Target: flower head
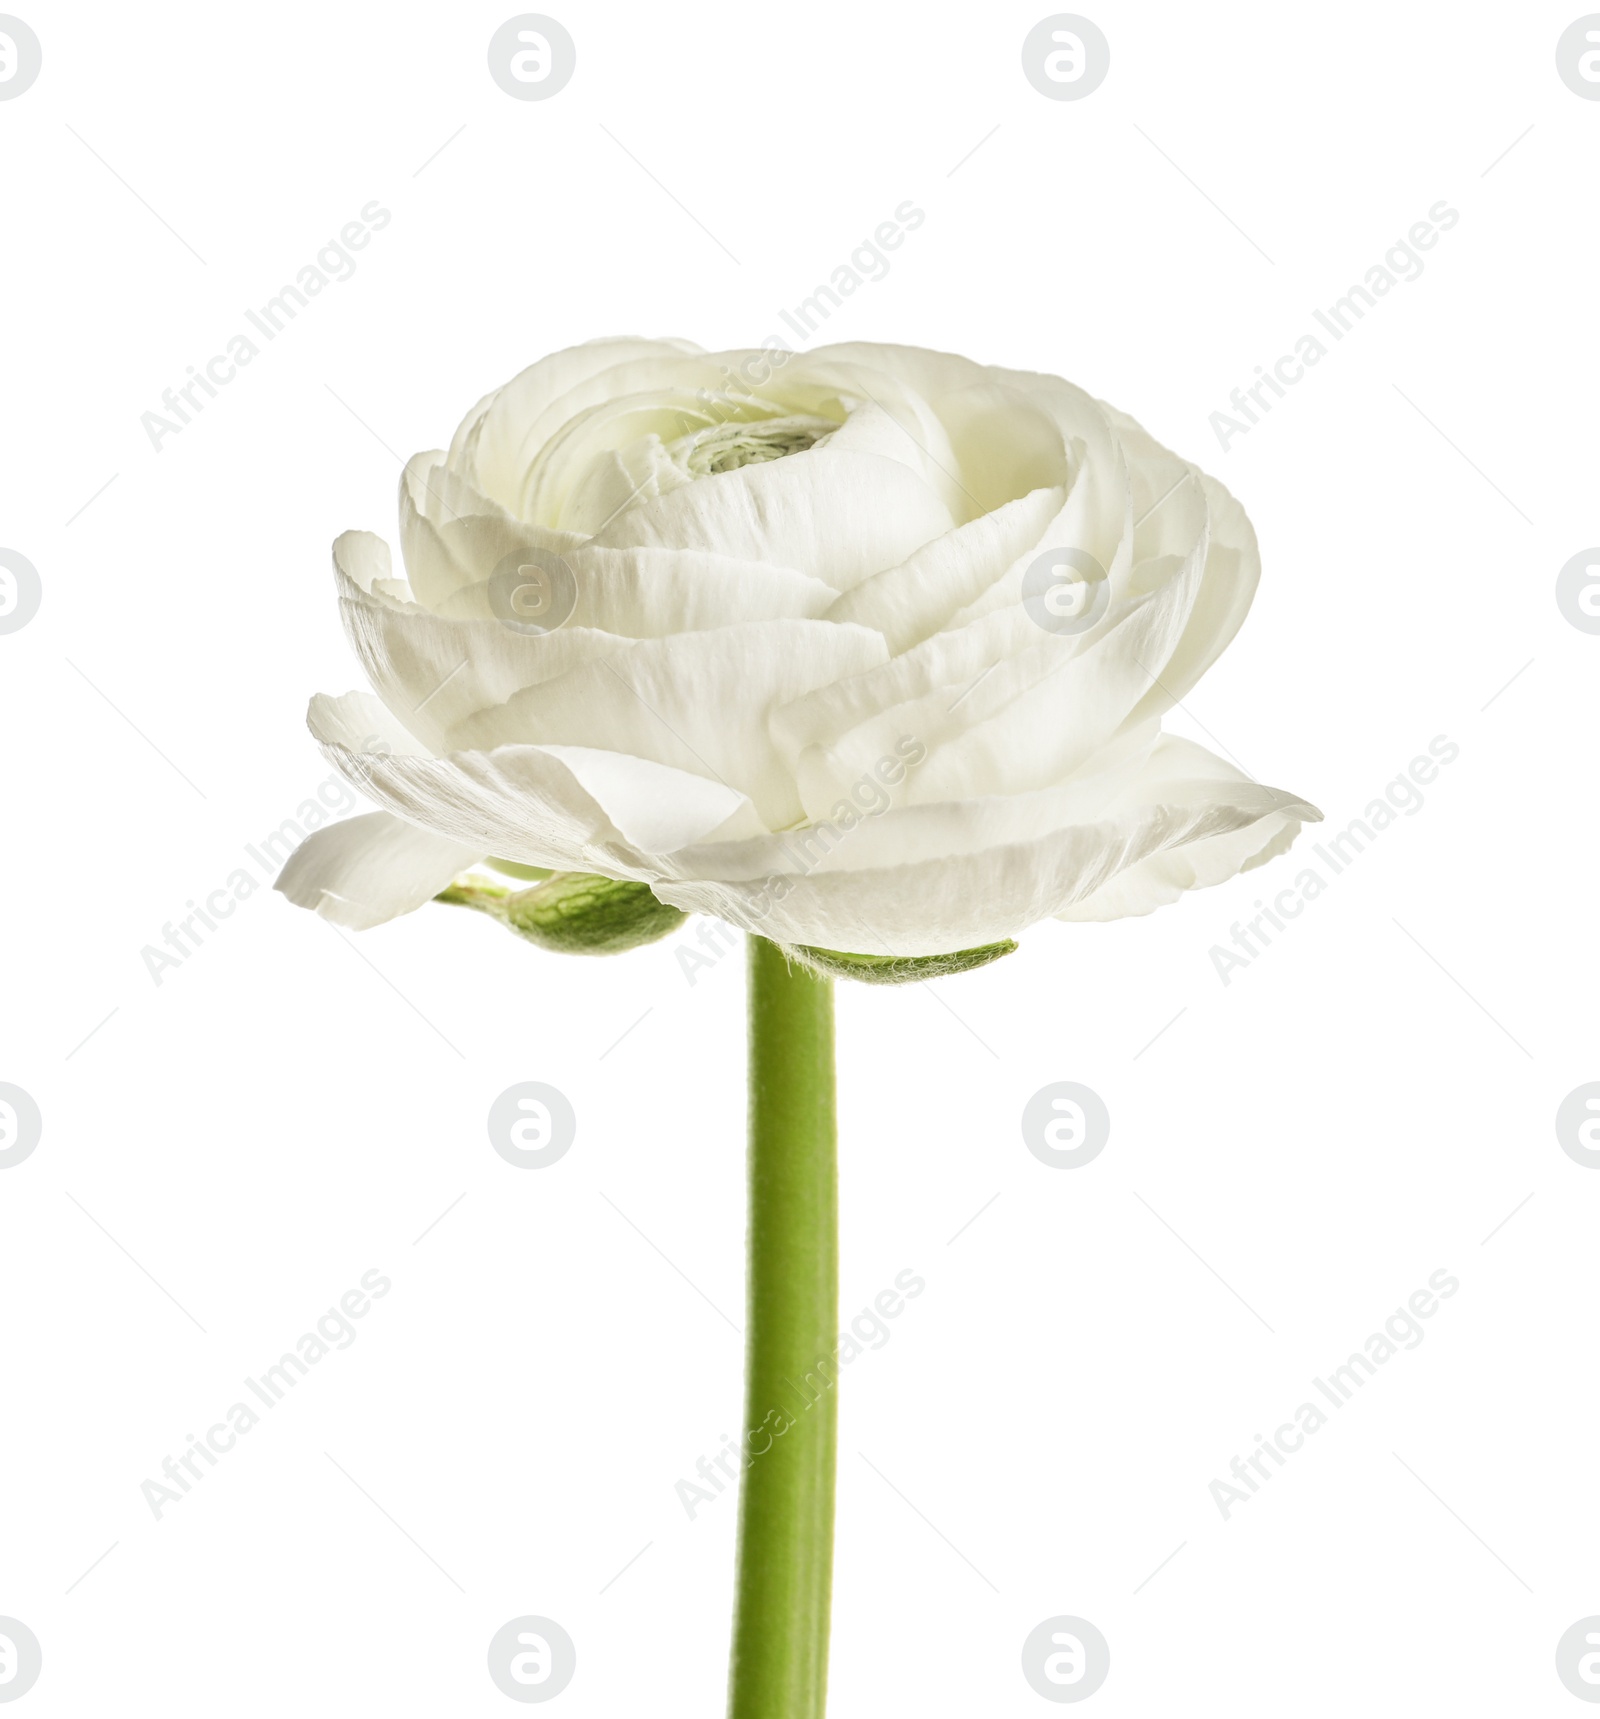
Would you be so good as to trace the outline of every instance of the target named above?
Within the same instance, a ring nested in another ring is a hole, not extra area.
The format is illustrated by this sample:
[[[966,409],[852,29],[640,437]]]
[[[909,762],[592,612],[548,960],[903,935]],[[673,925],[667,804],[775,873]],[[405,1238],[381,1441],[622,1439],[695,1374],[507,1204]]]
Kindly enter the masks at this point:
[[[662,902],[794,945],[881,958],[945,955],[1003,941],[1041,918],[1108,919],[1143,912],[1282,853],[1315,810],[1160,727],[1233,636],[1249,608],[1260,566],[1249,520],[1222,486],[1066,381],[912,348],[866,345],[706,354],[681,342],[617,339],[546,357],[472,408],[446,451],[416,455],[400,483],[401,578],[379,537],[347,532],[333,546],[340,605],[353,646],[377,693],[313,699],[309,724],[326,753],[383,810],[313,834],[287,866],[277,887],[344,925],[370,926],[420,906],[484,856],[643,884]]]

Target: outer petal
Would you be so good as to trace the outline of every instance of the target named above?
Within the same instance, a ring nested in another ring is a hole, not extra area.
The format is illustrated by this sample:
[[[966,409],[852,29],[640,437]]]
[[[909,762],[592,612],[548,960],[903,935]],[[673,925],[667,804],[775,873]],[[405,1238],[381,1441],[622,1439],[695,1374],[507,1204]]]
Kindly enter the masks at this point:
[[[865,628],[807,621],[747,623],[659,640],[633,641],[603,661],[579,663],[561,675],[518,692],[501,705],[454,724],[448,735],[451,750],[485,750],[515,744],[595,746],[710,777],[750,796],[769,829],[797,821],[803,813],[793,780],[767,728],[769,711],[817,687],[860,672],[885,657],[882,638]]]
[[[442,758],[430,757],[384,706],[366,694],[313,699],[307,721],[327,756],[352,783],[407,822],[425,826],[481,854],[492,852],[526,863],[648,880],[661,855],[699,841],[747,839],[765,828],[744,796],[721,783],[641,759],[581,746],[508,746],[491,753],[462,753]]]
[[[499,561],[512,550],[536,546],[561,553],[583,541],[571,534],[548,531],[519,522],[492,501],[479,495],[448,467],[440,453],[418,454],[407,464],[400,483],[400,542],[411,589],[418,601],[431,608],[445,605],[458,591],[489,579]]]
[[[852,342],[815,347],[799,361],[798,372],[802,377],[820,372],[848,377],[887,377],[908,396],[930,401],[965,387],[982,384],[994,374],[988,368],[964,356],[904,345]],[[784,373],[783,381],[786,386],[789,372]]]
[[[702,550],[654,548],[619,549],[585,546],[566,551],[562,556],[574,576],[576,605],[564,626],[632,638],[661,638],[757,620],[821,618],[837,598],[833,588],[801,572]],[[486,583],[464,588],[440,611],[449,618],[490,618],[493,614]]]
[[[1051,523],[1060,517],[1068,496],[1064,487],[1040,488],[934,539],[898,565],[870,577],[835,600],[826,618],[870,626],[882,632],[892,654],[900,654],[947,625],[955,613],[967,606],[1038,547]]]
[[[495,621],[446,619],[395,595],[396,585],[379,573],[388,567],[388,546],[369,533],[345,533],[334,546],[341,615],[352,650],[386,705],[426,749],[446,751],[449,725],[499,705],[525,687],[561,674],[578,663],[626,649],[629,642],[610,634],[570,627],[539,635],[517,633]]]
[[[668,640],[746,623],[820,616],[835,596],[830,587],[788,569],[759,566],[700,551],[576,549],[564,556],[575,580],[576,607],[565,625],[542,635],[515,631],[493,617],[486,585],[458,589],[441,614],[408,601],[403,586],[388,577],[389,555],[381,539],[354,531],[336,540],[334,557],[342,617],[354,653],[385,702],[416,736],[435,751],[450,750],[453,726],[494,712],[524,689],[556,678],[581,665],[621,656],[638,637]]]
[[[1110,803],[1096,809],[1087,790],[1077,808],[1063,802],[1064,821],[1030,832],[1024,820],[1047,821],[1048,795],[1025,805],[1020,797],[952,806],[895,808],[844,832],[836,825],[831,847],[794,835],[688,850],[671,858],[670,875],[652,885],[661,899],[782,941],[877,954],[912,956],[946,953],[1015,935],[1041,918],[1064,915],[1152,857],[1198,851],[1192,865],[1173,868],[1163,880],[1180,888],[1210,884],[1286,845],[1302,822],[1321,814],[1292,795],[1259,786],[1189,742],[1165,737]],[[1128,893],[1126,911],[1144,911],[1153,873]],[[920,857],[894,863],[905,852]]]
[[[1255,534],[1242,507],[1220,483],[1195,470],[1194,481],[1206,498],[1209,532],[1202,580],[1182,635],[1162,664],[1150,664],[1157,680],[1130,716],[1135,721],[1166,711],[1184,697],[1233,639],[1249,610],[1260,575],[1260,557]]]
[[[1148,664],[1156,680],[1131,716],[1135,722],[1170,708],[1194,685],[1237,633],[1250,607],[1259,578],[1260,560],[1254,533],[1243,510],[1222,484],[1163,447],[1131,417],[1098,401],[1095,409],[1111,430],[1127,467],[1134,530],[1133,560],[1159,570],[1165,558],[1188,556],[1197,535],[1196,518],[1203,519],[1208,544],[1203,579],[1194,595],[1185,631],[1166,659]],[[1081,422],[1083,394],[1057,377],[1006,371],[996,372],[1051,412],[1067,427]]]
[[[476,488],[514,515],[520,510],[526,474],[542,442],[551,404],[589,379],[638,359],[667,364],[696,350],[686,341],[618,338],[592,342],[549,355],[485,398],[458,430],[450,452],[450,464]]]
[[[273,886],[290,900],[350,929],[366,929],[418,908],[440,891],[456,874],[483,859],[485,850],[458,842],[380,811],[354,817],[312,833],[291,855]]]
[[[1300,820],[1280,813],[1246,827],[1158,853],[1125,870],[1088,897],[1055,916],[1067,922],[1100,922],[1147,914],[1178,899],[1186,891],[1219,883],[1277,857],[1291,846],[1301,827]]]

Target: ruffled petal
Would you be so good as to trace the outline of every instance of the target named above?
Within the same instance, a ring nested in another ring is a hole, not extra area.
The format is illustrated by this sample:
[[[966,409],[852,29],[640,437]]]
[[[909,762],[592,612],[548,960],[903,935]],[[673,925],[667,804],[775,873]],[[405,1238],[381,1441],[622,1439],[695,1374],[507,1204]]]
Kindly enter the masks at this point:
[[[767,713],[815,688],[858,673],[887,656],[881,637],[868,629],[813,620],[748,623],[663,639],[633,641],[599,661],[578,662],[563,673],[519,690],[500,705],[452,724],[447,737],[450,751],[484,750],[516,744],[597,746],[710,777],[749,795],[769,829],[783,827],[804,815],[794,780],[768,728]]]
[[[1298,797],[1255,784],[1201,748],[1166,735],[1107,803],[1086,790],[1075,807],[1069,790],[1052,809],[1048,794],[1027,805],[1015,797],[975,804],[897,808],[863,816],[854,827],[832,825],[744,843],[688,850],[672,857],[654,891],[664,900],[781,941],[877,955],[922,956],[959,950],[1011,937],[1044,917],[1067,917],[1128,872],[1159,856],[1195,854],[1188,865],[1152,869],[1129,883],[1128,900],[1142,900],[1162,881],[1183,889],[1216,883],[1286,845],[1303,823],[1321,815]]]
[[[545,415],[552,404],[588,380],[632,361],[666,362],[697,351],[689,342],[615,337],[563,350],[538,361],[477,405],[455,435],[449,463],[480,492],[514,515],[520,513],[527,473],[545,436]]]
[[[946,627],[953,616],[1037,550],[1049,525],[1061,515],[1068,492],[1061,486],[1038,489],[934,539],[898,565],[870,577],[835,600],[826,618],[875,627],[896,655]]]
[[[722,783],[638,758],[585,746],[508,746],[495,751],[434,757],[421,750],[383,704],[368,695],[354,693],[335,699],[320,695],[311,702],[307,723],[330,761],[357,787],[403,820],[427,827],[482,854],[490,852],[528,864],[648,881],[661,855],[707,840],[747,840],[766,829],[746,797]]]
[[[577,547],[584,540],[572,534],[550,531],[518,521],[493,502],[481,496],[442,462],[444,457],[436,452],[416,455],[406,466],[400,484],[400,542],[412,595],[428,608],[446,607],[461,591],[487,582],[502,559],[513,550],[535,547],[558,553]]]
[[[623,511],[595,537],[600,545],[695,548],[796,569],[843,591],[882,569],[897,564],[952,527],[953,519],[938,494],[907,465],[882,455],[837,453],[826,442],[786,458],[712,475]]]
[[[525,632],[498,617],[488,583],[460,588],[438,612],[411,601],[405,585],[390,578],[388,546],[370,533],[351,532],[337,540],[333,551],[341,614],[352,649],[376,690],[417,739],[435,752],[450,749],[455,726],[501,707],[524,689],[558,677],[579,665],[618,657],[638,638],[666,639],[754,622],[817,619],[834,599],[832,588],[792,570],[742,562],[699,550],[579,548],[562,556],[570,577],[571,611],[564,623],[547,632]]]
[[[380,811],[351,818],[312,833],[289,858],[273,886],[291,901],[349,929],[364,930],[417,909],[444,888],[456,874],[481,861],[485,852]]]

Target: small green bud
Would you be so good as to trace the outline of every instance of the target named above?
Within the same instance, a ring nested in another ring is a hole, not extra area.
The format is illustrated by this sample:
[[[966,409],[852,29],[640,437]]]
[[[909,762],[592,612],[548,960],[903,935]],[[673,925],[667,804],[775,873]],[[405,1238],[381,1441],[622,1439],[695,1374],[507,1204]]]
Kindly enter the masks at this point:
[[[659,901],[644,883],[619,881],[591,874],[559,873],[530,888],[513,892],[500,886],[470,878],[457,880],[434,898],[440,902],[471,907],[490,915],[527,940],[553,952],[590,955],[619,953],[657,940],[675,929],[686,917],[682,911]]]
[[[827,950],[808,946],[787,946],[785,952],[796,962],[829,977],[847,978],[871,984],[887,985],[913,982],[970,971],[986,965],[1016,951],[1016,941],[1005,940],[967,950],[926,957],[877,956]]]

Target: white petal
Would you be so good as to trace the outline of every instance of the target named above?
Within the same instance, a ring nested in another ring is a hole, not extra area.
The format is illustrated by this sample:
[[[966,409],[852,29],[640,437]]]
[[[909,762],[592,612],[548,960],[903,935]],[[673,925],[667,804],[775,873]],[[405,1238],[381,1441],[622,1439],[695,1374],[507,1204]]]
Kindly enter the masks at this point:
[[[1066,490],[1060,486],[1036,490],[931,541],[902,563],[877,574],[840,596],[828,612],[829,620],[858,622],[882,632],[894,655],[947,626],[956,612],[973,602],[998,579],[1039,548],[1043,535],[1066,503]]]
[[[879,455],[835,453],[826,442],[803,452],[710,476],[622,512],[595,539],[605,546],[655,545],[706,550],[798,569],[842,591],[907,557],[952,526],[952,518],[938,494],[902,463]]]
[[[686,342],[618,338],[592,342],[552,354],[527,368],[474,410],[477,415],[461,427],[451,449],[451,463],[474,487],[512,513],[519,513],[526,475],[545,433],[543,418],[551,404],[588,379],[636,360],[670,361],[694,350]]]
[[[336,538],[332,546],[333,563],[337,581],[348,584],[365,595],[379,595],[391,602],[410,602],[411,594],[405,580],[393,577],[389,546],[382,538],[366,531],[347,531]]]
[[[290,900],[350,929],[366,929],[421,907],[449,883],[454,876],[484,858],[484,851],[436,834],[380,811],[358,816],[312,833],[291,855],[273,886]]]
[[[916,735],[926,746],[930,759],[899,797],[911,801],[950,801],[999,792],[1024,793],[1068,779],[1124,730],[1136,730],[1171,704],[1176,693],[1166,675],[1213,636],[1213,616],[1195,613],[1217,581],[1204,491],[1196,484],[1166,503],[1171,535],[1126,525],[1108,570],[1109,603],[1104,617],[1082,634],[1057,637],[1034,625],[1020,603],[1022,574],[1033,557],[1024,554],[978,599],[950,619],[946,630],[904,650],[885,667],[816,693],[778,715],[775,726],[801,782],[803,801],[813,816],[901,736]],[[1087,487],[1076,480],[1066,510],[1044,533],[1050,544],[1079,544],[1088,518],[1076,509]],[[863,586],[864,593],[896,580],[899,570]],[[830,615],[856,601],[852,593]],[[937,544],[917,560],[931,559]]]
[[[1138,591],[1131,578],[1136,534],[1130,473],[1125,453],[1105,411],[1084,392],[1050,377],[1053,388],[1038,404],[1047,404],[1071,456],[1067,498],[1058,517],[1046,527],[1037,550],[1068,549],[1086,552],[1106,570],[1113,605],[1101,625],[1109,625]],[[945,624],[953,628],[1020,602],[1022,581],[1031,558],[991,586]]]
[[[1066,922],[1100,922],[1145,915],[1178,899],[1185,891],[1218,883],[1261,864],[1289,849],[1301,828],[1301,820],[1279,813],[1249,826],[1154,854],[1116,875],[1097,891],[1054,916]]]
[[[585,546],[561,554],[573,574],[577,603],[563,627],[592,630],[626,638],[659,638],[756,620],[820,618],[836,600],[836,592],[822,582],[796,571],[701,550],[651,548],[619,549]],[[443,610],[448,619],[489,619],[493,613],[486,584],[463,590]]]
[[[888,374],[866,374],[858,368],[818,365],[804,359],[796,369],[785,374],[779,386],[788,404],[839,423],[828,441],[832,453],[874,455],[906,466],[938,497],[953,522],[969,519],[976,504],[962,480],[959,460],[946,430],[929,401],[905,390]]]
[[[502,558],[515,549],[537,547],[561,553],[583,541],[569,534],[549,531],[517,521],[495,503],[481,496],[442,462],[444,457],[436,452],[416,455],[406,466],[400,485],[400,542],[411,588],[418,602],[433,609],[445,605],[458,591],[487,581]]]
[[[539,635],[515,631],[494,620],[453,620],[382,595],[368,596],[346,575],[340,563],[340,613],[353,652],[393,715],[431,752],[447,750],[450,725],[484,711],[493,711],[523,688],[566,672],[573,665],[625,650],[630,642],[607,633],[569,626]]]
[[[313,699],[307,722],[328,757],[351,782],[397,815],[475,849],[527,863],[627,877],[651,876],[651,849],[664,854],[691,842],[746,839],[765,828],[746,799],[723,784],[645,760],[583,747],[508,746],[491,753],[463,753],[440,758],[404,748],[411,739],[377,700],[360,693],[336,699]]]
[[[587,533],[597,533],[621,511],[686,484],[690,476],[669,458],[666,449],[680,439],[733,422],[786,416],[756,401],[736,402],[719,393],[722,375],[710,357],[668,365],[650,364],[652,387],[633,393],[621,392],[621,373],[608,371],[601,379],[606,396],[552,428],[528,474],[520,511],[527,518]],[[558,410],[570,413],[575,397],[558,401]],[[818,420],[820,426],[833,431],[837,420]]]
[[[449,750],[485,750],[515,744],[594,746],[647,759],[723,782],[749,796],[769,828],[779,828],[803,815],[793,777],[768,729],[767,712],[813,689],[885,660],[882,638],[865,628],[799,620],[749,623],[663,639],[632,642],[603,661],[579,663],[563,674],[517,692],[500,706],[460,721],[448,733]]]
[[[1057,419],[1005,384],[987,380],[939,396],[933,403],[948,436],[960,473],[960,480],[973,508],[985,514],[1036,489],[1065,485],[1070,477],[1069,443]]]
[[[565,765],[631,844],[645,852],[669,853],[706,840],[738,840],[766,832],[747,797],[725,784],[625,754],[588,747],[543,746],[540,750]]]
[[[1181,888],[1209,885],[1287,845],[1302,823],[1321,815],[1293,795],[1260,786],[1192,744],[1164,736],[1141,770],[1125,776],[1109,804],[1063,793],[1054,811],[1063,821],[1040,828],[1051,808],[1048,795],[1027,806],[1003,799],[975,805],[895,808],[857,824],[694,849],[672,856],[654,889],[661,899],[781,941],[874,954],[919,955],[946,953],[1013,936],[1045,916],[1066,916],[1155,855],[1196,853],[1190,865],[1171,868],[1166,880]],[[1113,911],[1148,912],[1159,866],[1128,890],[1124,904],[1114,892],[1100,903]]]
[[[429,755],[428,748],[378,699],[367,693],[354,692],[335,697],[324,694],[314,695],[308,707],[307,725],[319,743],[338,746],[352,752],[424,757]]]
[[[888,377],[909,395],[932,401],[945,394],[988,381],[993,372],[965,356],[902,345],[857,342],[832,344],[812,349],[802,360],[802,371],[820,370]]]
[[[1194,477],[1207,501],[1208,541],[1202,581],[1195,594],[1184,631],[1161,664],[1151,664],[1158,678],[1131,715],[1134,721],[1166,711],[1184,697],[1228,645],[1243,623],[1253,600],[1262,567],[1255,534],[1242,507],[1220,483],[1197,471]]]
[[[399,720],[435,753],[451,749],[453,726],[497,709],[523,689],[555,678],[582,664],[620,656],[636,637],[668,638],[747,622],[818,617],[833,599],[832,588],[791,570],[744,563],[703,551],[579,549],[563,556],[573,576],[577,604],[566,623],[545,634],[516,631],[494,618],[487,585],[459,589],[440,615],[395,594],[394,583],[378,576],[387,570],[387,548],[368,533],[347,533],[334,545],[341,614],[352,649],[374,685]]]
[[[527,461],[515,510],[528,518],[541,518],[535,498],[542,489],[541,468],[547,460],[559,458],[559,446],[570,439],[584,439],[593,431],[599,434],[598,447],[614,446],[615,438],[605,435],[606,421],[619,413],[626,414],[641,396],[674,396],[682,406],[714,418],[738,417],[747,402],[763,400],[762,394],[738,387],[730,394],[735,365],[765,356],[747,352],[708,354],[686,343],[625,361],[591,375],[549,400],[524,433]],[[770,409],[780,412],[784,408],[774,400]]]
[[[1167,557],[1186,558],[1200,534],[1198,521],[1203,516],[1208,543],[1203,581],[1195,592],[1183,634],[1167,658],[1149,663],[1160,684],[1152,684],[1131,717],[1136,723],[1169,708],[1186,694],[1236,634],[1249,609],[1261,571],[1255,535],[1242,508],[1222,485],[1163,447],[1134,420],[1055,377],[1007,371],[997,372],[1052,413],[1069,437],[1084,430],[1087,406],[1108,427],[1127,477],[1131,515],[1134,522],[1133,561],[1159,569]],[[1132,584],[1135,591],[1151,581],[1152,571],[1135,567]]]
[[[908,802],[949,801],[985,795],[1026,793],[1062,782],[1087,765],[1123,730],[1135,728],[1128,715],[1152,681],[1148,665],[1182,620],[1182,586],[1175,582],[1127,610],[1120,619],[1071,638],[1044,633],[1017,605],[926,641],[883,665],[821,689],[776,713],[773,728],[799,778],[807,811],[819,816],[841,782],[852,780],[909,735],[924,744],[928,758],[897,797]]]
[[[1000,664],[944,722],[964,718],[959,731],[929,734],[930,758],[916,782],[915,798],[932,800],[957,799],[979,792],[1023,792],[1059,782],[1083,766],[1125,726],[1138,726],[1136,711],[1181,634],[1199,584],[1204,554],[1204,542],[1155,589],[1132,605],[1104,631],[1085,633],[1077,650],[1057,652],[1054,641],[1023,647]]]

